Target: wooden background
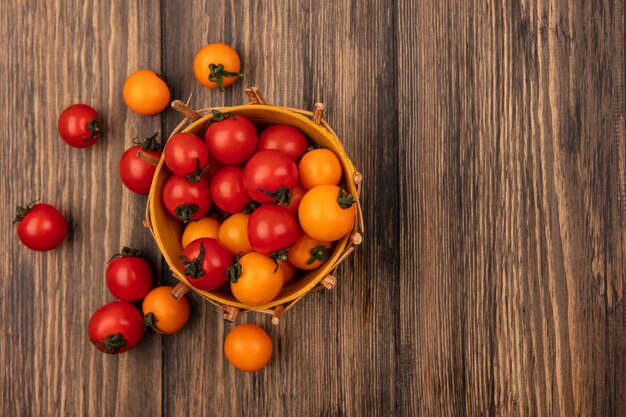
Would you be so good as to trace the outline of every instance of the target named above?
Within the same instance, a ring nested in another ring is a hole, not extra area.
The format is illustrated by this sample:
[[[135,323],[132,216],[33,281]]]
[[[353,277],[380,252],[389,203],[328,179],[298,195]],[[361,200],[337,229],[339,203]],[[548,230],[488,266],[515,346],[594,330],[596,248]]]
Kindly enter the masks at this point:
[[[626,271],[626,143],[624,135],[624,1],[596,0],[411,1],[213,1],[161,2],[116,0],[32,2],[2,0],[0,18],[0,136],[1,249],[0,276],[0,415],[177,416],[181,415],[262,416],[626,416],[626,307],[623,299]],[[171,84],[173,98],[190,99],[193,107],[243,103],[243,86],[258,85],[270,103],[310,109],[316,100],[326,103],[326,115],[364,175],[365,242],[341,270],[337,289],[308,297],[274,329],[266,316],[245,316],[269,330],[276,350],[268,369],[252,375],[235,371],[221,354],[224,335],[231,327],[213,307],[192,296],[193,320],[179,335],[146,339],[137,349],[118,357],[99,354],[88,342],[85,326],[92,311],[111,299],[104,285],[105,261],[125,244],[146,249],[163,282],[172,282],[147,231],[141,225],[146,200],[125,190],[117,174],[119,158],[134,136],[171,131],[181,117],[170,109],[156,117],[140,117],[125,108],[120,91],[127,75],[142,67],[162,72]],[[15,206],[37,198],[60,207],[73,224],[67,241],[56,251],[36,254],[19,244],[12,221]],[[209,41],[227,41],[241,53],[245,78],[223,94],[203,89],[193,77],[191,64],[196,51]],[[104,115],[108,138],[86,150],[70,149],[56,134],[56,120],[63,108],[76,101],[91,104]]]

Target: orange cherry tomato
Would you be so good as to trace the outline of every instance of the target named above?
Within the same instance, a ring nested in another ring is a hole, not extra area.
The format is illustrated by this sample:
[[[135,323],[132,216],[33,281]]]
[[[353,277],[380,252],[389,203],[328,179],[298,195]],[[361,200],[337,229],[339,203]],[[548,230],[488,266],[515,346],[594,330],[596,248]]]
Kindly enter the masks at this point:
[[[206,217],[199,220],[188,223],[183,233],[182,240],[182,244],[183,248],[193,241],[200,238],[209,238],[218,239],[218,235],[220,227],[220,222],[212,217]]]
[[[312,238],[305,233],[300,231],[298,238],[293,246],[288,250],[288,262],[300,269],[307,270],[316,269],[330,257],[331,253],[332,243]]]
[[[123,97],[126,104],[132,111],[142,115],[153,115],[159,113],[167,107],[171,99],[170,91],[166,83],[155,72],[148,70],[139,70],[128,77],[123,88]]]
[[[283,285],[283,275],[282,271],[271,258],[256,252],[252,252],[243,256],[237,261],[227,270],[227,274],[231,282],[231,290],[236,299],[240,302],[247,305],[254,306],[262,305],[270,302],[277,296]]]
[[[277,260],[280,269],[283,273],[283,285],[284,285],[291,281],[297,271],[297,268],[290,263],[279,259],[278,262]]]
[[[235,256],[248,253],[254,251],[248,239],[248,223],[250,216],[249,214],[240,213],[236,213],[225,220],[222,224],[219,230],[218,239],[234,257]]]
[[[296,218],[298,214],[298,209],[301,201],[303,197],[307,190],[301,185],[298,182],[291,190],[290,201],[288,205],[280,204],[284,206]]]
[[[339,184],[342,176],[342,168],[338,157],[331,151],[327,149],[315,149],[303,155],[298,168],[300,184],[308,190],[318,185],[330,184],[335,185]]]
[[[228,333],[224,342],[224,352],[230,363],[240,370],[250,372],[255,372],[264,368],[271,358],[273,349],[272,342],[267,333],[256,324],[242,324],[237,326]]]
[[[195,76],[200,83],[207,88],[223,90],[223,88],[232,84],[243,75],[239,73],[240,69],[240,58],[236,51],[228,45],[223,43],[210,43],[198,52],[194,60],[193,66]]]
[[[173,288],[169,286],[160,286],[150,291],[146,296],[143,302],[142,308],[144,316],[144,324],[161,334],[172,334],[177,332],[182,329],[187,322],[189,317],[189,304],[186,297],[184,296],[177,300],[170,293]]]
[[[346,193],[339,187],[335,185],[320,185],[313,188],[306,193],[302,199],[298,211],[300,223],[302,228],[306,234],[315,239],[330,242],[340,239],[349,233],[353,226],[355,218],[355,201],[352,195]]]

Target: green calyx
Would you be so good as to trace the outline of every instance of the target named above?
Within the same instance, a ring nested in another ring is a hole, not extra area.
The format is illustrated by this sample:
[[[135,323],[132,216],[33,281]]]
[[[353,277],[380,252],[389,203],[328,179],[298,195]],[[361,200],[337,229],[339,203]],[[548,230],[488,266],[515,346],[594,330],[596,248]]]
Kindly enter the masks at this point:
[[[201,242],[199,253],[197,257],[192,259],[193,260],[188,260],[185,256],[181,255],[180,258],[184,266],[184,270],[183,271],[185,275],[190,278],[195,279],[202,277],[204,275],[204,271],[202,265],[205,255],[205,249],[203,244]]]
[[[138,145],[142,148],[142,150],[149,152],[155,152],[161,150],[161,146],[160,144],[156,139],[159,133],[157,132],[152,135],[153,136],[148,137],[142,142],[138,141],[135,137],[134,143]]]
[[[109,260],[107,263],[109,263],[114,259],[118,257],[142,257],[143,253],[144,252],[140,249],[135,249],[125,246],[124,246],[121,252],[113,255]]]
[[[261,188],[256,189],[273,198],[273,204],[278,204],[289,205],[291,198],[291,190],[286,187],[279,187],[276,191],[272,192]]]
[[[26,206],[17,206],[16,209],[16,216],[12,223],[14,224],[19,222],[24,219],[24,218],[29,211],[34,207],[35,203],[40,200],[38,200],[38,199],[31,202]]]
[[[208,81],[216,83],[219,91],[224,92],[223,83],[223,77],[243,77],[243,73],[238,73],[230,72],[225,69],[223,64],[219,64],[217,65],[212,63],[208,65],[210,73],[208,77]]]
[[[275,265],[274,273],[278,270],[279,266],[278,261],[280,261],[287,262],[288,258],[288,253],[291,248],[292,247],[289,247],[282,250],[276,251],[270,254],[270,258],[274,261]]]
[[[89,137],[83,137],[83,141],[86,142],[95,141],[103,136],[103,124],[98,118],[94,117],[87,125],[87,129],[91,132]]]
[[[108,335],[105,339],[104,343],[94,343],[95,346],[99,348],[104,348],[106,353],[114,354],[118,353],[120,349],[127,344],[127,343],[124,337],[120,332],[116,334]]]
[[[307,265],[311,265],[317,261],[326,261],[329,257],[331,252],[329,248],[322,245],[318,245],[311,249],[309,252],[311,256],[306,262]]]
[[[203,169],[200,165],[200,163],[199,158],[196,158],[196,166],[195,171],[191,173],[186,175],[185,177],[189,182],[194,183],[198,182],[209,168],[209,167],[208,163]]]
[[[255,211],[259,206],[260,208],[260,204],[254,201],[253,201],[247,205],[242,211],[242,213],[246,214],[250,214]]]
[[[213,117],[212,116],[211,122],[219,122],[229,118],[235,119],[235,115],[233,114],[223,113],[218,110],[214,109],[210,111],[210,112]]]
[[[193,220],[191,216],[198,212],[199,208],[196,204],[183,204],[177,207],[176,207],[174,211],[177,218],[186,223],[187,223]]]
[[[340,189],[337,199],[337,201],[341,208],[344,209],[350,208],[356,201],[352,195],[347,193],[342,189]]]
[[[146,334],[148,334],[150,329],[151,330],[156,332],[160,332],[156,324],[158,321],[152,312],[148,312],[144,317],[144,330]]]
[[[232,283],[236,283],[240,277],[242,273],[242,266],[239,262],[239,257],[235,257],[233,260],[233,264],[227,268],[225,272],[227,277]]]

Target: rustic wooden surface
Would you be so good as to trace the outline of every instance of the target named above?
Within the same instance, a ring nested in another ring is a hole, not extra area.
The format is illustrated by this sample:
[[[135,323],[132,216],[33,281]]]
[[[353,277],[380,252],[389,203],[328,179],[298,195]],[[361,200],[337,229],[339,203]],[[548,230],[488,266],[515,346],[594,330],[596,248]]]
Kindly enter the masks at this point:
[[[626,309],[623,297],[626,272],[626,141],[624,135],[624,2],[607,0],[439,1],[227,1],[151,2],[97,1],[33,2],[19,1],[1,3],[0,124],[3,148],[0,159],[1,231],[0,295],[0,415],[139,415],[466,416],[626,416]],[[170,82],[174,98],[190,99],[193,107],[243,103],[243,86],[258,85],[270,103],[309,108],[316,100],[326,103],[326,115],[365,177],[364,201],[367,234],[364,243],[340,271],[338,288],[305,298],[275,329],[266,316],[244,316],[268,329],[276,350],[268,369],[252,375],[235,371],[221,354],[224,335],[231,327],[213,307],[192,296],[193,320],[178,336],[152,337],[124,356],[99,354],[86,339],[86,323],[93,310],[111,299],[103,283],[106,260],[126,243],[146,249],[163,283],[172,282],[147,231],[141,225],[145,200],[122,187],[117,171],[119,157],[135,136],[170,131],[181,118],[170,108],[156,117],[140,117],[125,108],[120,93],[127,74],[144,67],[162,72]],[[35,253],[20,245],[11,222],[15,205],[38,198],[61,207],[73,226],[66,242],[52,253]],[[190,66],[196,51],[208,41],[230,42],[242,55],[245,78],[223,94],[203,89],[195,80]],[[87,150],[71,149],[57,137],[56,118],[64,107],[75,102],[87,102],[102,111],[107,127],[107,139]]]

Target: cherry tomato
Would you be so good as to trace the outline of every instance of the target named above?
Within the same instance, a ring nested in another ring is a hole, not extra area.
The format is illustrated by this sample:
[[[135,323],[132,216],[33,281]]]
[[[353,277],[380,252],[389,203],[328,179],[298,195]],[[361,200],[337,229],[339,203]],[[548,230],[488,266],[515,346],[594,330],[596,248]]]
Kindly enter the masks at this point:
[[[96,110],[89,106],[84,104],[74,104],[63,110],[58,120],[58,131],[62,139],[71,146],[78,148],[85,148],[94,145],[103,135],[103,126]]]
[[[339,187],[335,185],[320,185],[313,188],[306,193],[302,199],[298,211],[300,223],[305,233],[315,239],[331,242],[340,239],[349,233],[353,226],[355,218],[355,201],[352,195],[346,193]]]
[[[314,149],[303,156],[298,167],[299,181],[306,189],[310,189],[318,185],[330,184],[335,185],[339,184],[342,176],[342,168],[339,160],[333,152],[327,149]]]
[[[255,324],[242,324],[237,326],[229,332],[224,342],[224,352],[230,363],[240,370],[248,372],[255,372],[264,368],[271,358],[273,349],[271,340],[265,331]]]
[[[248,237],[251,244],[255,251],[265,255],[269,255],[287,249],[296,242],[298,235],[298,226],[296,220],[286,208],[274,205],[265,205],[258,208],[251,214],[248,225]]]
[[[212,238],[217,239],[220,226],[220,221],[210,217],[206,217],[199,220],[189,222],[184,230],[182,238],[182,247],[184,248],[187,246],[193,241],[200,238]]]
[[[99,351],[115,354],[125,352],[137,345],[143,337],[144,333],[143,317],[139,310],[131,304],[120,301],[116,301],[107,304],[100,308],[91,316],[88,326],[88,332],[90,340],[96,347]]]
[[[142,307],[144,318],[144,324],[146,328],[150,328],[158,333],[167,335],[175,333],[181,330],[188,321],[190,312],[188,299],[184,296],[177,300],[170,294],[174,287],[166,286],[161,286],[154,289],[147,294],[143,302]]]
[[[194,182],[190,182],[185,176],[179,175],[172,175],[166,182],[163,188],[162,193],[163,202],[167,210],[171,215],[184,222],[188,222],[192,220],[198,220],[206,216],[211,206],[210,191],[208,182],[203,177]]]
[[[126,104],[131,110],[141,115],[153,115],[159,113],[167,107],[171,99],[170,91],[165,81],[152,71],[148,70],[139,70],[129,76],[123,87],[123,97]]]
[[[211,238],[200,238],[190,243],[182,252],[180,267],[183,271],[188,282],[197,289],[209,291],[220,287],[227,281],[226,270],[232,263],[232,257],[226,248],[216,240]]]
[[[297,128],[286,125],[275,125],[266,129],[260,134],[257,149],[258,150],[274,149],[282,152],[292,159],[297,160],[307,151],[308,143],[305,137]]]
[[[228,45],[223,43],[210,43],[198,52],[194,60],[193,66],[196,79],[205,87],[223,91],[223,87],[227,87],[236,81],[238,77],[243,77],[240,73],[240,58],[236,51]]]
[[[248,239],[248,226],[250,215],[242,213],[236,213],[225,220],[222,224],[219,230],[218,240],[222,243],[233,256],[244,254],[251,252],[254,250]]]
[[[203,169],[207,166],[209,158],[208,150],[202,139],[191,133],[177,133],[169,139],[165,148],[165,162],[167,166],[174,174],[185,175],[196,172],[201,173]]]
[[[299,269],[308,270],[316,269],[330,257],[331,253],[332,245],[330,242],[318,240],[312,238],[302,231],[300,230],[297,241],[295,243],[288,251],[288,262]]]
[[[283,285],[283,273],[274,261],[269,257],[256,252],[250,252],[234,262],[232,266],[227,270],[228,277],[231,282],[231,290],[236,299],[242,303],[251,306],[256,306],[268,303],[276,297],[280,291]]]
[[[240,212],[252,201],[245,190],[243,182],[243,168],[238,166],[229,166],[223,168],[212,178],[210,186],[212,200],[219,208],[228,213],[235,213]]]
[[[280,204],[280,205],[285,207],[295,218],[298,214],[298,209],[301,201],[303,197],[307,190],[298,183],[291,189],[291,195],[290,200],[288,205]]]
[[[284,285],[291,281],[292,279],[295,275],[297,271],[297,268],[290,263],[279,259],[278,261],[277,259],[278,265],[283,274],[283,285]]]
[[[142,253],[141,250],[135,250],[128,247],[124,247],[121,253],[115,255],[106,268],[106,283],[107,287],[113,296],[121,301],[130,302],[136,301],[145,297],[152,287],[153,278],[151,269],[147,261],[141,257]]]
[[[204,139],[212,157],[220,163],[226,165],[237,165],[242,164],[248,160],[255,152],[258,140],[257,132],[255,127],[249,119],[242,115],[228,114],[224,114],[214,110],[213,113],[213,118],[204,134]]]
[[[17,231],[19,239],[24,245],[33,250],[40,251],[47,251],[58,247],[63,241],[67,233],[67,223],[63,215],[53,206],[46,204],[36,204],[32,203],[25,207],[17,206],[17,214],[14,223],[19,222]]]
[[[276,150],[263,150],[253,155],[247,163],[244,169],[244,183],[246,190],[252,199],[260,203],[282,202],[288,200],[287,195],[296,184],[298,175],[297,168],[293,160],[281,152]]]
[[[139,158],[137,154],[141,151],[156,158],[161,158],[160,144],[156,140],[156,134],[148,138],[140,145],[134,146],[125,151],[120,160],[119,170],[121,179],[124,185],[131,191],[141,195],[145,195],[149,194],[153,177],[156,170],[155,166]]]

